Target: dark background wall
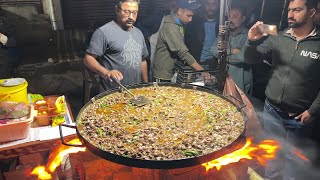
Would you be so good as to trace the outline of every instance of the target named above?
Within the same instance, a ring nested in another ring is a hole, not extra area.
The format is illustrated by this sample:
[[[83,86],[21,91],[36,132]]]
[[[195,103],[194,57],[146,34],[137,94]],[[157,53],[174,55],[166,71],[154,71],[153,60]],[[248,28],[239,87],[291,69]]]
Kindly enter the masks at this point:
[[[50,20],[47,15],[43,14],[43,10],[42,5],[40,0],[0,0],[0,5],[1,9],[0,11],[0,15],[6,18],[15,28],[15,32],[17,41],[17,45],[19,48],[19,54],[22,63],[26,61],[23,59],[28,59],[30,63],[39,61],[41,59],[47,59],[50,49],[49,50],[48,45],[52,33]]]
[[[70,51],[77,51],[77,49],[83,50],[85,44],[81,45],[80,43],[87,43],[90,34],[98,27],[109,21],[114,19],[114,6],[118,0],[61,0],[63,19],[65,30],[63,31],[52,31],[51,22],[48,15],[43,14],[42,0],[0,0],[0,5],[2,10],[1,14],[5,15],[10,21],[10,22],[16,26],[18,42],[21,50],[21,55],[23,58],[22,63],[30,63],[46,61],[49,58],[57,59],[59,61],[64,61],[64,56],[58,54]],[[266,3],[263,16],[263,20],[267,23],[277,24],[279,26],[284,5],[284,0],[266,0]],[[165,7],[165,0],[141,0],[138,21],[151,14],[161,10]],[[238,3],[247,4],[248,9],[260,10],[262,0],[233,0],[234,3]],[[68,55],[67,59],[69,60],[73,58],[72,56]],[[252,6],[259,6],[257,8]],[[260,12],[255,13],[260,14]]]
[[[114,11],[115,13],[115,5],[117,2],[117,0],[63,0],[62,5],[64,21],[65,28],[69,29],[70,28],[74,28],[87,29],[93,27],[100,26],[109,21],[113,20],[115,16]],[[159,11],[159,10],[164,8],[165,4],[165,0],[141,0],[140,3],[138,20],[142,18],[147,16],[155,11]]]

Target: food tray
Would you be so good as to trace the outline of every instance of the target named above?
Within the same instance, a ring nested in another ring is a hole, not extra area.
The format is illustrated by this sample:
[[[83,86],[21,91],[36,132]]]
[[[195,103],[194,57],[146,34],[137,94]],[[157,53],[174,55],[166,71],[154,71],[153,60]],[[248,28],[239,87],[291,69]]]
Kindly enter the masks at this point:
[[[196,74],[197,73],[183,73],[177,72],[177,82],[184,83],[190,83],[196,81],[198,78]]]
[[[177,82],[180,83],[190,83],[196,80],[197,78],[196,72],[189,66],[180,61],[177,61],[175,64],[175,71],[177,74]]]
[[[19,121],[11,123],[5,124],[0,125],[0,143],[5,142],[17,140],[22,139],[24,139],[28,137],[31,124],[35,115],[35,112],[33,106],[29,106],[29,115],[28,115],[26,120]]]
[[[218,72],[216,69],[212,69],[204,67],[205,69],[204,71],[200,72],[195,71],[193,68],[184,63],[180,61],[177,61],[175,64],[174,70],[177,74],[177,82],[180,83],[190,83],[195,82],[199,80],[199,75],[200,77],[201,73],[205,72],[209,73],[213,75],[217,73]],[[200,78],[201,80],[201,77]]]
[[[61,116],[64,117],[66,113],[60,113],[62,114],[46,115],[34,116],[34,118],[33,127],[46,126],[48,126],[52,124],[52,120],[53,118]]]
[[[34,117],[34,121],[32,125],[33,127],[46,126],[51,125],[52,123],[52,119],[59,116],[63,116],[67,113],[57,113],[55,112],[56,110],[55,102],[59,96],[52,96],[48,97],[45,97],[44,100],[47,103],[38,104],[36,103],[43,100],[41,100],[35,101],[34,106],[35,106],[36,114]]]

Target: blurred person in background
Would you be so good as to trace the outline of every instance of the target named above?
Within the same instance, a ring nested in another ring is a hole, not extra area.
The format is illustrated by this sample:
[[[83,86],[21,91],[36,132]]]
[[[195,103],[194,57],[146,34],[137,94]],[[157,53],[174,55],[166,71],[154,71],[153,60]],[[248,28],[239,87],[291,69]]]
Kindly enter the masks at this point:
[[[204,65],[209,68],[213,68],[214,64],[213,55],[211,49],[212,46],[215,41],[218,34],[219,20],[219,4],[220,0],[203,0],[200,10],[193,18],[192,22],[191,22],[186,25],[185,36],[185,43],[188,48],[190,53],[199,63]]]
[[[247,11],[246,17],[247,17],[245,22],[245,26],[248,28],[252,27],[256,22],[260,19],[262,2],[264,0],[247,0],[246,6],[243,5],[241,0],[237,3],[240,7],[241,6],[246,7],[246,11]],[[236,2],[235,0],[234,2]]]
[[[163,23],[164,17],[168,15],[176,10],[176,5],[178,0],[166,0],[165,3],[165,7],[159,11],[155,12],[154,12],[149,16],[145,18],[140,22],[136,25],[142,32],[145,38],[147,47],[148,47],[149,55],[148,72],[149,80],[152,81],[153,77],[153,63],[155,52],[157,42],[160,28],[161,28]]]
[[[151,13],[151,15],[142,19],[139,22],[138,21],[136,26],[141,30],[146,40],[148,40],[152,34],[156,33],[159,30],[163,17],[167,15],[176,10],[176,4],[178,0],[165,0],[165,6],[161,9],[159,11],[155,11]]]
[[[230,10],[228,15],[228,19],[230,23],[230,37],[228,45],[227,54],[227,71],[237,86],[244,92],[248,95],[252,90],[253,78],[251,65],[247,64],[244,59],[244,46],[247,40],[248,30],[245,26],[246,16],[246,8],[238,5],[236,6],[232,6]],[[218,56],[217,39],[212,47],[212,52],[217,58]]]
[[[0,9],[0,78],[9,78],[14,76],[14,69],[17,65],[18,63],[17,54],[15,54],[16,48],[15,27],[3,16],[1,8]]]
[[[318,0],[290,0],[288,8],[288,14],[287,19],[289,27],[275,36],[268,36],[258,28],[263,22],[258,22],[248,31],[248,41],[245,47],[245,61],[249,63],[257,63],[262,61],[260,55],[269,55],[272,60],[272,73],[267,85],[266,92],[266,99],[263,114],[263,127],[266,135],[283,142],[281,150],[277,153],[277,157],[273,160],[268,161],[265,173],[265,179],[319,179],[319,177],[313,177],[318,174],[311,170],[313,164],[300,158],[296,152],[300,152],[313,162],[316,153],[314,151],[315,145],[312,139],[314,131],[320,131],[315,128],[320,119],[320,28],[316,27],[314,17],[315,17]]]
[[[134,26],[139,10],[139,0],[122,0],[116,5],[115,10],[117,19],[106,24],[96,30],[92,36],[89,47],[87,50],[84,60],[84,64],[91,70],[99,74],[101,87],[101,92],[117,87],[119,87],[117,83],[112,81],[111,78],[115,78],[117,80],[122,80],[123,85],[126,85],[143,82],[148,82],[147,67],[146,57],[148,56],[148,52],[142,32]]]
[[[194,10],[198,9],[201,6],[194,0],[179,0],[177,4],[177,10],[169,15],[165,16],[163,21],[163,25],[160,30],[158,39],[156,49],[153,66],[153,73],[154,77],[157,82],[171,82],[172,77],[173,79],[175,62],[179,60],[184,62],[190,66],[197,71],[204,69],[199,65],[194,57],[190,53],[184,42],[184,25],[191,22],[194,14]],[[210,78],[209,74],[205,72],[205,78]]]

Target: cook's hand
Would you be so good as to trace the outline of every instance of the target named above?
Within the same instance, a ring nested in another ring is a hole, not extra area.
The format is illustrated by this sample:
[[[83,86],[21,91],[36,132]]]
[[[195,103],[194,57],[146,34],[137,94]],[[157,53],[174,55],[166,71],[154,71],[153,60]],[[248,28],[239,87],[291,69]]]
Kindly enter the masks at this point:
[[[208,72],[204,72],[202,75],[203,78],[206,79],[211,79],[212,77]]]
[[[107,77],[105,78],[111,79],[111,77],[112,77],[120,81],[123,79],[123,76],[121,72],[117,70],[111,70],[107,71],[104,75]]]
[[[310,119],[311,121],[311,116],[309,112],[308,111],[307,109],[306,111],[305,111],[301,114],[294,118],[296,119],[300,119],[301,123],[303,124],[307,124],[311,122]]]
[[[260,39],[265,36],[267,36],[267,34],[263,34],[259,29],[258,26],[264,23],[261,21],[257,21],[250,29],[248,33],[248,40],[253,41],[259,40]]]
[[[207,72],[204,72],[202,75],[202,76],[204,80],[205,85],[206,84],[210,83],[211,85],[211,83],[216,81],[216,80],[215,76],[214,76]]]
[[[235,49],[231,49],[231,53],[234,54],[239,54],[241,50],[237,48],[233,48]]]

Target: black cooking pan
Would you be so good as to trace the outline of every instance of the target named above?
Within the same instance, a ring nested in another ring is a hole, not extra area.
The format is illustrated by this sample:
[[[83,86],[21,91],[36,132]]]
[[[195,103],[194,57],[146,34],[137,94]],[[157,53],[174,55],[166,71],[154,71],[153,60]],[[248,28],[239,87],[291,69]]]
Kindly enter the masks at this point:
[[[208,162],[224,155],[232,152],[239,148],[239,145],[244,143],[245,139],[244,132],[247,118],[246,114],[242,110],[245,106],[242,102],[235,98],[231,96],[224,96],[220,94],[217,91],[204,87],[187,85],[185,84],[163,83],[151,83],[147,84],[142,84],[134,85],[127,87],[130,89],[145,87],[150,86],[164,86],[179,87],[187,89],[192,89],[207,92],[215,95],[229,102],[236,107],[238,111],[242,113],[244,122],[243,130],[241,134],[237,139],[227,146],[211,153],[194,157],[187,158],[183,159],[167,160],[152,160],[136,159],[122,156],[108,152],[101,149],[92,144],[79,133],[79,121],[81,114],[86,108],[87,106],[91,104],[96,100],[111,94],[119,91],[116,89],[104,92],[98,95],[91,99],[87,104],[83,106],[79,113],[77,117],[76,126],[72,126],[63,124],[59,126],[62,144],[69,146],[82,147],[86,147],[93,153],[107,160],[117,163],[133,167],[147,168],[154,169],[166,169],[181,168],[193,166]],[[77,134],[83,143],[82,145],[75,145],[66,143],[63,136],[62,131],[62,126],[73,128],[77,129]],[[241,107],[237,106],[231,99],[238,101],[241,105]]]

